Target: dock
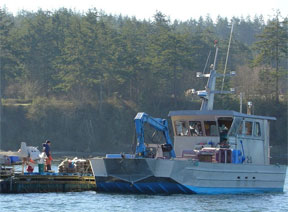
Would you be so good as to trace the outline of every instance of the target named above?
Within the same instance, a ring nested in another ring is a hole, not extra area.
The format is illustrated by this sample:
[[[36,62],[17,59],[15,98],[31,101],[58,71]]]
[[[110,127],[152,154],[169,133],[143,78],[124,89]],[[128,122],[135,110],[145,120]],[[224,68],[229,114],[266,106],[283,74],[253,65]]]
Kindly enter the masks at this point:
[[[52,173],[46,172],[44,173],[33,173],[15,174],[11,176],[0,176],[0,193],[35,193],[58,192],[70,192],[91,191],[96,191],[96,187],[95,178],[91,175],[83,175],[59,173]]]

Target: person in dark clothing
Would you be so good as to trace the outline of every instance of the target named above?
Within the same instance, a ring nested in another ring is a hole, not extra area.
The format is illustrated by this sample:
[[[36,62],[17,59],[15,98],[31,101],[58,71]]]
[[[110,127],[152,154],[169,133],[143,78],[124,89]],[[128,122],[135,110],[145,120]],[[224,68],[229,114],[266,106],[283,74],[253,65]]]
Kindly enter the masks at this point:
[[[51,151],[50,144],[51,146],[51,141],[47,140],[45,141],[47,142],[43,143],[43,150],[45,153],[47,157],[46,162],[45,172],[46,171],[50,171],[51,169],[51,163],[53,159],[52,160]]]

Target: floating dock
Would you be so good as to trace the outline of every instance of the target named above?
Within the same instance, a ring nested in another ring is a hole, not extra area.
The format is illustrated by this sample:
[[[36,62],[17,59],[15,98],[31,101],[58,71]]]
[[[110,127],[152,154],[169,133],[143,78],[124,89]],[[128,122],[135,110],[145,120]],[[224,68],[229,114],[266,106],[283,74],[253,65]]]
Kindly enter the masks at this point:
[[[0,193],[35,193],[58,192],[70,192],[91,191],[96,191],[96,187],[95,178],[91,175],[79,175],[75,174],[55,173],[49,173],[33,173],[15,174],[12,176],[0,176]]]

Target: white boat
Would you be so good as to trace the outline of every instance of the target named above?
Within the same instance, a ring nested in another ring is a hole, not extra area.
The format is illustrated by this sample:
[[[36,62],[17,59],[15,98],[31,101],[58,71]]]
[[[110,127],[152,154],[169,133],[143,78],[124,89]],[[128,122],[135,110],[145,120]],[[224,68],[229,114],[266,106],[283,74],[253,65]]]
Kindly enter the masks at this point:
[[[273,117],[259,116],[226,110],[213,110],[214,94],[219,92],[215,91],[216,77],[221,76],[215,72],[215,61],[209,74],[197,74],[209,78],[205,91],[199,92],[199,95],[202,99],[202,105],[200,110],[191,110],[171,111],[169,115],[172,121],[174,137],[174,146],[170,141],[168,133],[168,125],[160,119],[156,119],[144,113],[139,113],[135,118],[138,145],[134,155],[109,155],[102,157],[90,159],[97,186],[97,191],[102,192],[160,194],[182,193],[187,194],[223,194],[275,192],[283,192],[283,188],[286,174],[286,165],[270,164],[269,124],[277,119]],[[166,140],[166,144],[145,144],[143,126],[141,126],[146,122],[164,133]]]

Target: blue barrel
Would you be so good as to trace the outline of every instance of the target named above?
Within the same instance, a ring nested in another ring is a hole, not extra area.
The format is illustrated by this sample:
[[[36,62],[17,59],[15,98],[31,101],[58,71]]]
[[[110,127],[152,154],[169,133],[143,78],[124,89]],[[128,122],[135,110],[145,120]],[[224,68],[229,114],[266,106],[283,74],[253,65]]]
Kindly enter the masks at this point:
[[[232,153],[232,163],[233,163],[237,164],[242,163],[242,154],[241,150],[233,150]]]

